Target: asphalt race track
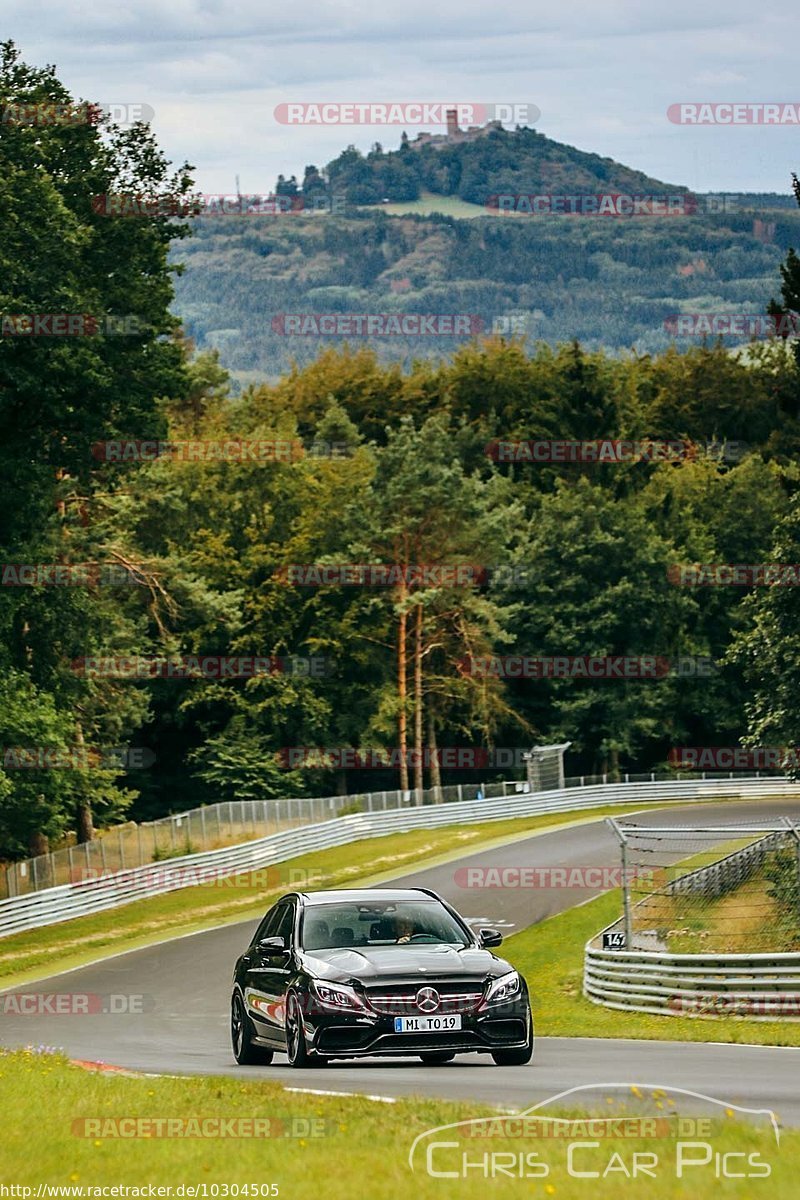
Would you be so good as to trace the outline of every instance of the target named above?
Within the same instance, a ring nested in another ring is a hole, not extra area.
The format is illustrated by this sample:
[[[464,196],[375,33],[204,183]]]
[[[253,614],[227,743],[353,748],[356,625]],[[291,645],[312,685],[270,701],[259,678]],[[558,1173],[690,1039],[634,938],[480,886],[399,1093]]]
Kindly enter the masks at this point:
[[[290,1070],[281,1055],[268,1067],[237,1068],[230,1051],[228,1021],[231,974],[236,957],[246,946],[256,923],[250,920],[126,953],[9,992],[86,993],[102,996],[143,996],[142,1011],[83,1015],[0,1015],[0,1043],[7,1047],[37,1044],[63,1047],[73,1058],[96,1060],[154,1073],[233,1075],[277,1080],[291,1087],[392,1097],[417,1093],[488,1102],[521,1109],[573,1086],[590,1084],[639,1083],[692,1090],[746,1107],[774,1108],[785,1124],[800,1125],[800,1049],[732,1045],[623,1040],[538,1038],[533,1061],[526,1067],[498,1068],[488,1056],[462,1056],[443,1067],[424,1066],[418,1059],[338,1062],[307,1070]],[[494,925],[509,934],[597,894],[587,889],[465,888],[455,881],[456,871],[469,866],[617,866],[620,858],[616,841],[603,822],[595,822],[472,853],[464,858],[399,878],[396,882],[435,888],[474,924]],[[730,824],[778,820],[785,814],[800,820],[800,801],[723,803],[648,809],[635,815],[636,823],[657,825]],[[528,978],[534,994],[537,980]]]

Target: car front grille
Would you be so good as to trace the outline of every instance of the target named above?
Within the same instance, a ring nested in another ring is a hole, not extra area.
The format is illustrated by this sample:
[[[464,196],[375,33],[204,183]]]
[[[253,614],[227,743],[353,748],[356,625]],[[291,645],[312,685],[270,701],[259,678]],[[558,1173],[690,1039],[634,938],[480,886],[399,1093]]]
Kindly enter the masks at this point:
[[[384,1015],[394,1015],[434,1013],[438,1015],[475,1012],[483,997],[485,990],[481,981],[447,981],[426,980],[387,986],[374,987],[365,989],[365,998],[374,1011]],[[434,988],[439,995],[439,1005],[434,1009],[419,1007],[416,997],[421,988]]]

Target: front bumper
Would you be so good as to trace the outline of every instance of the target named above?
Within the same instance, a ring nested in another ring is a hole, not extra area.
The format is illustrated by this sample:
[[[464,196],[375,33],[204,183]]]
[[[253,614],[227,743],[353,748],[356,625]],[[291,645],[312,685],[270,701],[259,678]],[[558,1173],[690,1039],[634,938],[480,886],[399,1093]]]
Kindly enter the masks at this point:
[[[529,1007],[515,1004],[493,1006],[476,1013],[463,1013],[461,1030],[428,1032],[395,1032],[394,1019],[391,1015],[362,1016],[339,1013],[306,1019],[306,1032],[309,1048],[322,1057],[397,1056],[417,1055],[422,1052],[446,1051],[459,1053],[480,1052],[523,1047],[528,1043],[531,1020]]]

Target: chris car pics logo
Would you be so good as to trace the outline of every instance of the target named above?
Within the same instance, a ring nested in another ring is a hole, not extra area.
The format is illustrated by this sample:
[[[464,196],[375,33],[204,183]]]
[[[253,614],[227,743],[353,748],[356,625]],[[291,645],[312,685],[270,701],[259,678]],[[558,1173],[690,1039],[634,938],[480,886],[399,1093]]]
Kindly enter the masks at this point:
[[[770,1177],[780,1143],[779,1123],[773,1110],[748,1108],[694,1091],[645,1083],[610,1083],[573,1087],[517,1113],[499,1113],[435,1127],[415,1136],[408,1153],[408,1167],[412,1173],[443,1181],[510,1178],[543,1181],[547,1194],[558,1194],[558,1187],[572,1179],[620,1182],[630,1180],[681,1180],[685,1188],[704,1181],[747,1180],[751,1188]]]

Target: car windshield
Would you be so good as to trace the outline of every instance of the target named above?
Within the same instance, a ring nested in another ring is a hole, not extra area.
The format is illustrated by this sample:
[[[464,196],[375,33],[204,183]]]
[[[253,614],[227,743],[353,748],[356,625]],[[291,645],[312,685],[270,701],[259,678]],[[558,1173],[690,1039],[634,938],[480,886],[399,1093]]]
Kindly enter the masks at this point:
[[[332,903],[309,906],[305,912],[300,936],[303,948],[307,951],[349,947],[375,947],[393,945],[443,944],[463,947],[470,944],[468,937],[449,911],[434,900],[417,901]]]

